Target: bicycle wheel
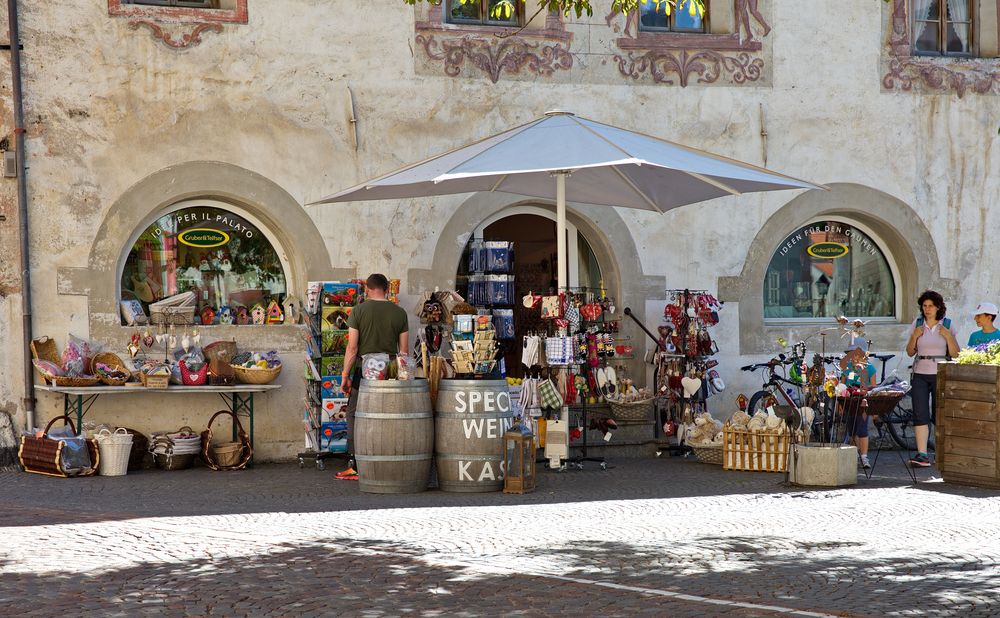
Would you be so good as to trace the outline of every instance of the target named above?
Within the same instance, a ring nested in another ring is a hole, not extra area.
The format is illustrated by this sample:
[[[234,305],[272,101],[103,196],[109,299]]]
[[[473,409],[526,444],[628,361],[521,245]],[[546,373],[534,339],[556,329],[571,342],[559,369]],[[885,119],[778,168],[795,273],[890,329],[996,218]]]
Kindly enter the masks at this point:
[[[751,396],[746,412],[752,417],[758,411],[766,411],[769,406],[778,404],[778,400],[774,391],[774,387],[759,390]]]
[[[900,403],[884,418],[883,422],[892,438],[900,448],[911,451],[916,451],[916,441],[913,423],[913,410]],[[933,421],[928,425],[929,434],[927,447],[929,452],[935,450],[935,428]]]

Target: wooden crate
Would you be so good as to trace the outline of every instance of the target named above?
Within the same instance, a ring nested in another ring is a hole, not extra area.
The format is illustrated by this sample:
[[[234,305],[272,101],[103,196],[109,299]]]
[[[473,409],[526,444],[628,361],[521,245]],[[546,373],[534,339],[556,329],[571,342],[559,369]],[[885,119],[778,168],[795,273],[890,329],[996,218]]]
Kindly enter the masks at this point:
[[[775,472],[783,472],[787,471],[790,443],[790,437],[788,433],[781,434],[757,432],[733,428],[727,425],[723,429],[723,469],[728,470]]]
[[[1000,488],[1000,441],[998,415],[998,401],[1000,397],[1000,366],[984,365],[965,365],[949,362],[939,363],[936,393],[936,463],[945,481],[983,487]]]

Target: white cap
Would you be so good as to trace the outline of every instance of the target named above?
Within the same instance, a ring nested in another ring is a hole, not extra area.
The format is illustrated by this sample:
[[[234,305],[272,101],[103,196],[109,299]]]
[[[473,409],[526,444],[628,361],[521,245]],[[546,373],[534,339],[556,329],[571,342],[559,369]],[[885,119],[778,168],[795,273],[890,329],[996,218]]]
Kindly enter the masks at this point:
[[[1000,312],[995,304],[988,302],[984,302],[979,304],[973,312],[973,316],[981,314],[998,315]]]

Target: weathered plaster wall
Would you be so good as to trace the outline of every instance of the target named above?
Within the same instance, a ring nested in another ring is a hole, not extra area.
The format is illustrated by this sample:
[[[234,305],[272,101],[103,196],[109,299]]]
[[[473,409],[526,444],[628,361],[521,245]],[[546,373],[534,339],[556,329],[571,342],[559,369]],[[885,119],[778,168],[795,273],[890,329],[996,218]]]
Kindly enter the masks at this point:
[[[611,3],[598,1],[594,17],[567,21],[574,68],[550,76],[525,74],[496,80],[469,72],[455,78],[431,69],[415,41],[415,10],[398,0],[375,0],[350,5],[293,0],[250,2],[248,24],[225,24],[221,32],[203,31],[199,45],[176,51],[150,35],[148,28],[130,29],[128,19],[108,17],[105,3],[93,0],[25,4],[23,22],[35,332],[65,341],[66,332],[101,334],[86,284],[60,286],[60,272],[86,267],[113,206],[140,181],[166,169],[193,161],[217,162],[262,177],[300,205],[406,163],[529,120],[555,107],[818,181],[869,186],[904,203],[928,230],[941,278],[961,281],[949,301],[964,336],[972,327],[964,315],[979,299],[1000,297],[991,266],[1000,256],[987,231],[997,228],[996,199],[1000,186],[992,151],[997,142],[995,97],[882,90],[880,61],[889,9],[876,2],[766,0],[759,3],[772,32],[766,36],[755,24],[765,70],[761,80],[741,85],[666,85],[622,77],[613,64],[613,33],[604,16]],[[638,260],[644,277],[658,278],[667,286],[717,289],[719,277],[741,277],[757,233],[796,193],[776,193],[726,198],[660,215],[619,210],[639,255],[622,257],[622,263]],[[434,269],[441,231],[469,196],[304,208],[325,242],[330,268],[357,272],[382,271],[398,277]],[[260,335],[288,353],[283,393],[268,397],[258,411],[258,451],[263,458],[288,456],[300,445],[300,391],[293,333]],[[219,405],[211,400],[141,404],[135,400],[101,404],[102,418],[148,430],[202,424]],[[727,303],[718,331],[723,372],[733,395],[753,384],[735,369],[770,351],[753,345],[740,352],[740,332],[761,325],[741,322],[739,302]],[[20,399],[18,298],[0,294],[2,347],[0,406]],[[0,209],[13,209],[13,183],[0,179]],[[645,303],[647,323],[655,327],[662,311],[662,299]],[[14,221],[0,222],[0,241],[9,256]],[[0,93],[3,130],[10,133],[9,89]],[[878,347],[899,349],[902,328],[896,328]],[[57,401],[40,394],[40,418],[54,413]],[[417,292],[408,281],[402,303],[410,309]],[[15,280],[5,257],[0,285]],[[179,39],[191,24],[164,25]],[[357,122],[357,149],[350,117],[352,96]],[[241,201],[254,204],[259,196],[246,194]],[[179,177],[177,196],[187,190]]]

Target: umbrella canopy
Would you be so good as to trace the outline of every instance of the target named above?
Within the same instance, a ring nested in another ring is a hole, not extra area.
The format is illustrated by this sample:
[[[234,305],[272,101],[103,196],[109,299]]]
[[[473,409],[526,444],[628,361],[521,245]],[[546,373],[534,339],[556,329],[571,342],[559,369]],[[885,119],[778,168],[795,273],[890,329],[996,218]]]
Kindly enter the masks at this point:
[[[337,202],[395,199],[486,191],[550,199],[557,201],[557,229],[565,230],[565,205],[567,201],[665,212],[670,209],[723,196],[752,192],[795,189],[821,189],[826,187],[660,139],[589,120],[566,112],[548,112],[544,117],[452,151],[406,166],[396,171],[318,200],[317,204]],[[565,286],[565,233],[557,233],[560,287]]]

